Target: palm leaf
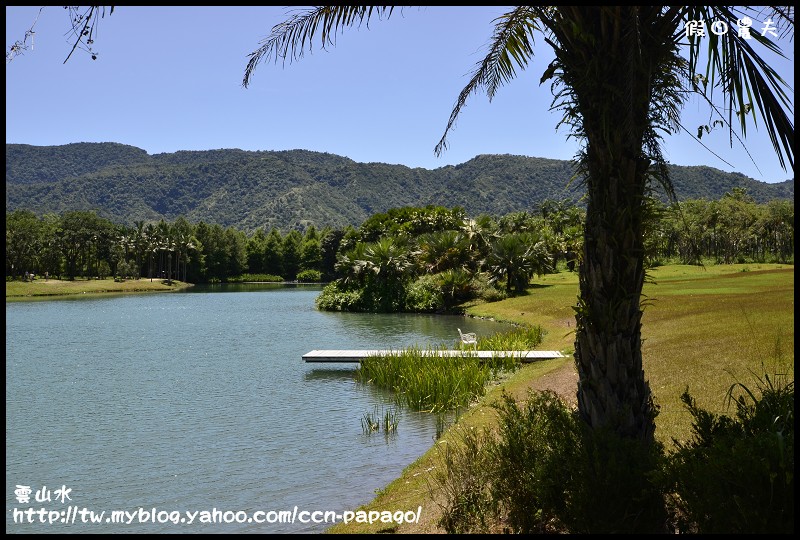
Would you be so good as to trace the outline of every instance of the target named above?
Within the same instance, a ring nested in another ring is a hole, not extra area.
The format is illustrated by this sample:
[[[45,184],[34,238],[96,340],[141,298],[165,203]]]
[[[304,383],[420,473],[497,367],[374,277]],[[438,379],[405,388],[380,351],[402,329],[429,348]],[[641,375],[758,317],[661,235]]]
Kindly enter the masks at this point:
[[[747,117],[751,116],[757,126],[756,108],[764,122],[769,136],[782,167],[786,168],[785,158],[793,168],[793,152],[794,132],[793,123],[786,111],[794,106],[784,89],[789,86],[753,47],[751,41],[758,43],[768,51],[785,58],[777,44],[753,29],[750,35],[752,39],[747,39],[732,29],[736,21],[751,11],[734,10],[724,6],[690,6],[682,12],[686,20],[725,21],[729,26],[729,31],[719,35],[710,32],[706,37],[689,36],[689,75],[696,91],[704,95],[697,85],[702,42],[706,40],[707,63],[703,77],[709,83],[712,93],[715,86],[721,86],[728,115],[728,126],[732,129],[735,113],[742,135],[746,137]],[[793,35],[793,20],[782,10],[769,12],[782,20]]]
[[[533,33],[538,27],[530,6],[521,6],[508,13],[502,15],[494,20],[495,30],[491,40],[488,54],[478,64],[470,78],[469,82],[461,92],[451,113],[444,134],[435,148],[435,153],[438,157],[447,147],[446,137],[454,125],[457,118],[470,95],[484,88],[491,102],[500,85],[506,83],[515,77],[517,67],[524,69],[533,55]]]
[[[320,41],[322,50],[329,46],[335,46],[337,34],[346,27],[362,24],[376,14],[381,18],[391,16],[394,6],[321,6],[298,12],[285,21],[274,26],[269,36],[260,42],[262,46],[248,55],[250,59],[246,67],[242,85],[248,87],[255,69],[260,62],[272,59],[277,63],[279,59],[284,63],[302,58],[307,46],[310,53],[313,49],[313,41],[317,32],[321,32]]]

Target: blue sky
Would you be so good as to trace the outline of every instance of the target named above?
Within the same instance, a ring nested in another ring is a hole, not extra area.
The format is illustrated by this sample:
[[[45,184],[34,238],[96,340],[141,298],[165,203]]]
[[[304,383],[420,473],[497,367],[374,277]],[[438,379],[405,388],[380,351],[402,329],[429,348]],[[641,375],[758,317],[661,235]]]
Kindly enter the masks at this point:
[[[295,8],[268,6],[216,7],[119,6],[101,21],[94,46],[98,60],[78,50],[64,65],[69,50],[67,10],[52,5],[44,8],[35,25],[34,49],[6,63],[6,143],[56,145],[78,142],[117,142],[142,148],[151,153],[228,148],[251,150],[305,149],[342,155],[359,162],[379,162],[431,169],[464,162],[480,154],[511,154],[571,160],[578,148],[565,127],[556,129],[561,113],[548,111],[552,100],[549,84],[538,83],[553,54],[539,36],[534,61],[513,81],[500,89],[491,103],[484,94],[473,94],[448,137],[449,149],[439,158],[434,153],[456,99],[477,62],[482,59],[493,30],[492,20],[507,9],[499,6],[406,8],[387,20],[373,19],[368,27],[347,29],[327,52],[319,49],[284,67],[270,63],[260,64],[248,89],[241,85],[248,54]],[[719,159],[686,134],[670,137],[662,147],[667,161],[681,165],[707,165],[726,171],[738,171],[759,181],[778,182],[794,176],[781,168],[765,132],[750,130],[746,142],[753,162],[736,141],[731,149],[727,131],[718,130],[702,140],[729,163]],[[39,7],[6,7],[6,51],[36,20]],[[694,132],[697,126],[708,122],[708,112],[698,99],[692,99],[684,109],[683,124]],[[771,58],[773,65],[794,89],[794,46],[790,44],[785,59]]]

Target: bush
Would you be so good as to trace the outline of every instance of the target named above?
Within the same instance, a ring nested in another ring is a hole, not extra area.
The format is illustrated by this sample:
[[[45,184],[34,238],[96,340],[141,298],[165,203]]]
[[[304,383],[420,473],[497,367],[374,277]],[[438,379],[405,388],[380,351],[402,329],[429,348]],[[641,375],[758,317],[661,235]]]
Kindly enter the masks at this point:
[[[662,485],[657,478],[664,465],[663,445],[658,442],[647,443],[634,438],[622,437],[609,430],[591,429],[583,420],[578,420],[580,427],[580,450],[574,462],[569,465],[573,481],[568,490],[569,505],[563,520],[572,533],[662,533],[667,531],[667,518]]]
[[[423,275],[411,284],[406,291],[406,310],[412,312],[428,313],[435,312],[441,309],[444,304],[442,296],[441,290],[434,275]]]
[[[496,471],[489,450],[494,441],[487,431],[479,431],[473,428],[456,430],[448,442],[437,447],[440,451],[439,457],[440,466],[436,467],[433,477],[434,482],[440,489],[444,496],[445,502],[442,506],[442,515],[438,523],[448,534],[481,533],[490,532],[490,525],[496,521],[497,508],[490,490]]]
[[[449,269],[435,275],[441,294],[444,304],[445,309],[449,309],[458,304],[470,299],[474,296],[474,291],[471,274],[462,269]]]
[[[316,270],[303,270],[297,274],[296,278],[298,282],[313,283],[318,283],[322,281],[322,276],[320,271]]]
[[[638,440],[621,438],[612,433],[591,430],[573,409],[551,391],[529,393],[527,403],[521,406],[506,394],[495,407],[499,415],[497,438],[475,435],[465,438],[461,446],[449,448],[442,467],[438,467],[434,478],[445,495],[448,505],[439,524],[449,532],[483,532],[492,528],[514,533],[658,532],[664,530],[666,521],[662,491],[653,474],[663,463],[662,447],[658,444],[644,445]]]
[[[135,262],[133,261],[128,262],[121,258],[118,264],[115,278],[115,282],[121,282],[127,279],[138,279],[138,268]]]
[[[473,286],[475,290],[475,296],[487,302],[496,302],[509,297],[505,290],[497,288],[493,282],[490,282],[488,274],[480,273],[473,279]]]
[[[281,276],[266,274],[251,274],[243,274],[239,276],[233,276],[226,279],[226,282],[231,283],[254,282],[283,282],[284,280]]]
[[[348,290],[337,281],[334,281],[325,286],[319,296],[316,298],[315,303],[318,309],[326,311],[362,311],[364,304],[362,297],[362,291],[358,289],[352,290]]]
[[[490,449],[496,470],[492,493],[504,515],[504,519],[512,533],[550,533],[564,530],[563,518],[570,500],[567,495],[575,482],[574,467],[579,449],[579,424],[569,407],[553,391],[530,392],[527,404],[522,408],[509,396],[504,393],[502,401],[495,405],[499,413],[500,438]]]
[[[669,459],[666,473],[674,492],[672,500],[680,515],[682,528],[704,533],[794,533],[794,383],[785,376],[770,377],[766,375],[756,383],[758,395],[740,382],[732,386],[727,395],[736,408],[735,418],[709,412],[699,408],[687,389],[681,398],[693,418],[692,439],[685,443],[674,441],[678,449]]]
[[[103,260],[98,263],[97,269],[97,273],[98,279],[104,279],[111,275],[111,269],[107,261]]]

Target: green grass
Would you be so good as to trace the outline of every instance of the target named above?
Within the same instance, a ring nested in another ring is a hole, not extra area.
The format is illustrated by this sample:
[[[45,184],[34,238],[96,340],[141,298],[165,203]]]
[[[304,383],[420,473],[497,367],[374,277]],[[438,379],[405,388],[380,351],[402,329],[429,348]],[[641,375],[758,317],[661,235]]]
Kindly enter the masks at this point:
[[[791,371],[793,376],[794,344],[794,268],[783,265],[780,269],[739,272],[733,267],[729,273],[718,273],[713,279],[697,277],[706,283],[699,289],[681,280],[664,279],[644,288],[653,303],[645,309],[643,321],[643,348],[644,370],[661,411],[656,419],[657,437],[667,443],[674,438],[682,440],[689,436],[691,417],[679,399],[687,387],[701,408],[718,413],[731,413],[726,407],[726,392],[734,382],[751,383],[755,376]]]
[[[50,279],[46,281],[40,278],[33,282],[13,281],[6,281],[6,299],[8,300],[83,294],[144,292],[153,291],[172,291],[192,286],[190,284],[174,280],[171,285],[167,285],[163,280],[145,278],[120,282],[115,282],[113,278],[98,280],[77,279],[73,281]]]
[[[393,390],[398,404],[417,411],[432,412],[441,412],[465,407],[478,397],[483,395],[486,383],[491,380],[493,371],[490,367],[474,358],[455,356],[440,357],[434,354],[424,354],[421,349],[409,348],[388,356],[372,356],[363,360],[356,372],[356,377],[359,382],[373,384],[379,387]]]
[[[361,419],[362,432],[366,435],[370,435],[383,429],[384,434],[396,433],[399,421],[397,410],[393,408],[386,409],[375,406],[373,410],[365,412]]]
[[[778,264],[738,264],[707,266],[672,265],[651,269],[643,291],[648,304],[644,310],[642,331],[644,371],[661,411],[656,420],[658,438],[666,443],[687,437],[690,432],[690,416],[679,399],[687,386],[701,407],[716,412],[725,412],[725,393],[735,381],[747,382],[762,371],[762,365],[776,373],[792,367],[794,354],[794,313],[793,308],[794,266]],[[561,273],[542,277],[524,296],[469,308],[468,313],[524,324],[540,324],[548,331],[541,348],[574,352],[574,315],[571,308],[578,293],[577,274]]]

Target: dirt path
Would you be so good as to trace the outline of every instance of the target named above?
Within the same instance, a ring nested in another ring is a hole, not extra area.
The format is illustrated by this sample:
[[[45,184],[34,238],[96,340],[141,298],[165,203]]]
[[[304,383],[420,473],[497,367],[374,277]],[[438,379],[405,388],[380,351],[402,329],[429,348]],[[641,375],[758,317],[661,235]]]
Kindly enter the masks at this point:
[[[555,392],[571,405],[576,405],[577,401],[576,394],[577,390],[578,376],[576,369],[573,363],[568,363],[563,366],[540,377],[531,382],[529,388],[540,391],[548,389]]]

